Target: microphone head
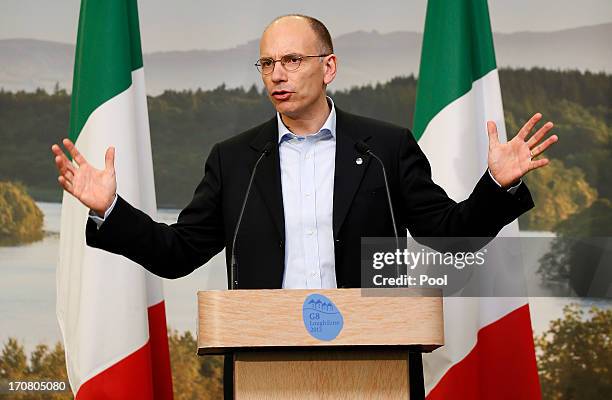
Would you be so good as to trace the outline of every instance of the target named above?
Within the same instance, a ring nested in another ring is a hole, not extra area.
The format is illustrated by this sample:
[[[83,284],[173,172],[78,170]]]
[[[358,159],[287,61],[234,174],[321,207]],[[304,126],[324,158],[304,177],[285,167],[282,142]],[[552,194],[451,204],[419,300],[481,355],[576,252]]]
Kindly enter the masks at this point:
[[[266,156],[268,156],[272,151],[274,147],[274,143],[271,141],[269,142],[267,142],[264,147],[262,153]]]
[[[363,155],[367,155],[370,151],[370,149],[368,145],[363,141],[359,141],[355,143],[355,147],[358,152]]]

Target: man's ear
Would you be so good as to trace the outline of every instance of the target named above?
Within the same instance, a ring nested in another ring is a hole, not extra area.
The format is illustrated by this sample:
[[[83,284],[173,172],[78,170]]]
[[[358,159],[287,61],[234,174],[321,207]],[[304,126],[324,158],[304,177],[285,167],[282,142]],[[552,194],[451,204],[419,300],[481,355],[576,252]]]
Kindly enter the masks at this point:
[[[323,83],[326,85],[330,84],[334,79],[336,75],[337,67],[337,58],[335,54],[331,54],[330,56],[326,57],[324,68],[324,78]]]

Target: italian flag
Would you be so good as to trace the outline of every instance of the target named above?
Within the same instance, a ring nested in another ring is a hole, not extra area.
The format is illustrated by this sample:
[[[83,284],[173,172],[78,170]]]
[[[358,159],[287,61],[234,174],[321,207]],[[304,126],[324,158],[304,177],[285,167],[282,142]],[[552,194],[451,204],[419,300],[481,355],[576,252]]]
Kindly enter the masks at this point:
[[[450,197],[458,201],[467,198],[487,168],[488,140],[486,121],[493,120],[497,125],[501,142],[506,140],[503,108],[487,4],[486,0],[429,0],[427,10],[422,50],[413,133],[431,163],[433,179],[446,190]],[[444,298],[445,347],[423,356],[426,395],[429,400],[446,399],[540,399],[541,395],[536,364],[528,302],[523,298],[453,298]],[[499,235],[518,237],[518,226],[516,221],[504,228]]]
[[[86,246],[85,227],[89,210],[64,191],[61,220],[59,265],[57,271],[57,315],[64,343],[69,381],[76,399],[173,399],[164,302],[161,280],[126,258]],[[104,151],[110,146],[116,147],[116,167],[119,193],[131,203],[153,217],[156,210],[152,160],[137,7],[136,0],[83,0],[81,4],[75,61],[70,122],[70,138],[88,161],[97,168],[104,169]]]

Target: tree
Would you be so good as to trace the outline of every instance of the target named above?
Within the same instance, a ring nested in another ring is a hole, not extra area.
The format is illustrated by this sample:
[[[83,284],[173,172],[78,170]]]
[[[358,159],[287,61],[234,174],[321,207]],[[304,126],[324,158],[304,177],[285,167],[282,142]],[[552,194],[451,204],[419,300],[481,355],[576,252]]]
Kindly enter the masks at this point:
[[[525,177],[525,181],[533,194],[535,204],[539,206],[525,214],[519,221],[522,229],[537,230],[553,230],[559,221],[563,220],[589,207],[597,199],[597,191],[588,184],[582,171],[578,167],[567,168],[561,160],[552,160],[550,164],[545,168],[538,169],[530,173]]]
[[[181,335],[176,331],[171,331],[169,335],[169,342],[174,391],[174,396],[175,400],[205,399],[217,399],[222,398],[223,393],[222,382],[223,376],[222,357],[204,356],[200,357],[196,356],[197,342],[188,330]]]
[[[0,377],[4,380],[18,380],[23,378],[27,371],[27,358],[25,352],[24,347],[18,343],[16,339],[12,338],[9,338],[2,351],[2,355],[0,359]]]
[[[588,312],[589,318],[585,318],[585,312],[576,304],[565,306],[563,318],[552,321],[547,331],[534,338],[538,357],[538,367],[543,398],[554,400],[570,400],[577,399],[584,400],[609,398],[612,388],[612,343],[611,339],[612,329],[612,310],[593,307]]]
[[[43,214],[34,201],[27,193],[24,185],[8,182],[0,182],[0,245],[12,245],[26,243],[41,240],[43,236],[42,228],[43,224]]]
[[[551,248],[539,261],[540,265],[537,271],[545,285],[552,285],[565,284],[572,288],[574,292],[580,296],[605,297],[612,278],[612,271],[609,267],[609,261],[612,257],[612,202],[607,199],[599,199],[589,207],[561,222],[554,228],[559,232],[559,236],[552,241]]]
[[[24,348],[15,338],[9,338],[5,344],[0,359],[0,381],[42,382],[65,382],[65,390],[61,391],[18,391],[10,393],[10,399],[29,400],[67,400],[73,397],[68,384],[64,354],[64,350],[59,341],[51,352],[47,345],[39,344],[31,354],[28,361]]]

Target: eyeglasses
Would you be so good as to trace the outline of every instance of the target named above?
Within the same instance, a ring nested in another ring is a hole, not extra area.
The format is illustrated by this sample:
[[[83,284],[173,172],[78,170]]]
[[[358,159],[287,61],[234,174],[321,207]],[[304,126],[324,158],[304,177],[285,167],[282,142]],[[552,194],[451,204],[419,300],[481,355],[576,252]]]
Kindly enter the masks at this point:
[[[288,54],[283,56],[278,60],[275,60],[269,57],[261,58],[254,64],[260,72],[264,75],[272,73],[275,67],[276,63],[280,61],[282,65],[286,70],[290,72],[294,71],[298,69],[301,63],[304,58],[321,57],[325,57],[331,54],[313,55]]]

